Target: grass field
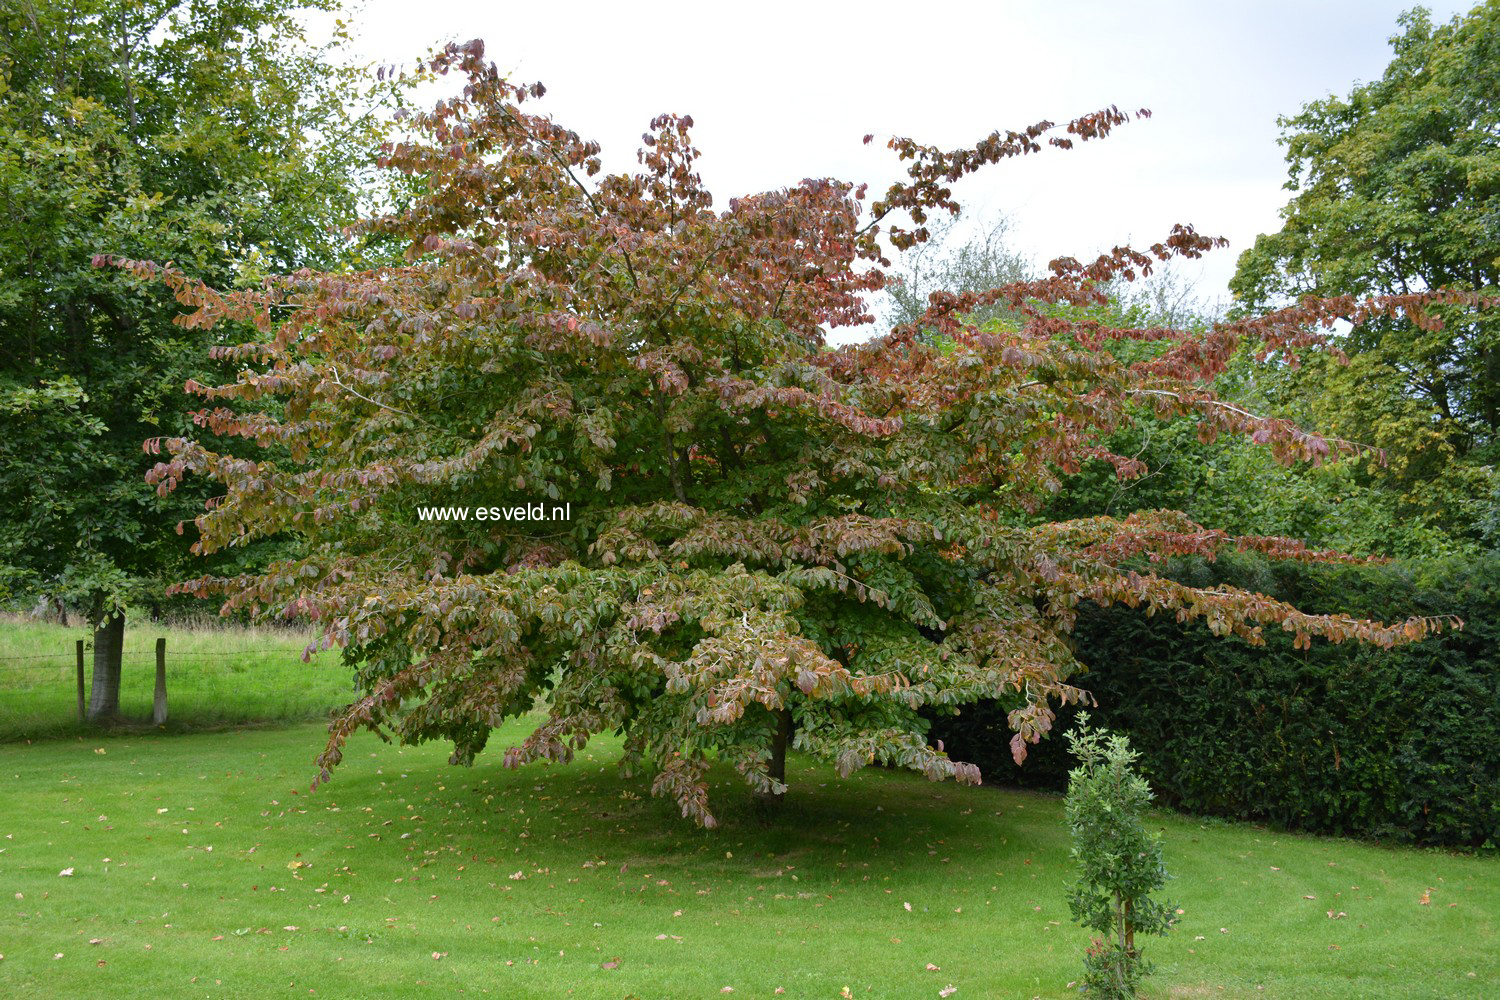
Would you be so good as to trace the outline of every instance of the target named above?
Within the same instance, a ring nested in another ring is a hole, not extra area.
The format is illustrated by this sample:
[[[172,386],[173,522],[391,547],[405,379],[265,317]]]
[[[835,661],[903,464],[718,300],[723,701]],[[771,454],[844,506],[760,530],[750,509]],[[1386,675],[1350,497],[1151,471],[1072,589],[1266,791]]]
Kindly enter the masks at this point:
[[[201,627],[144,625],[127,628],[122,663],[121,713],[127,721],[150,720],[155,680],[155,645],[157,637],[166,637],[169,722],[173,727],[316,718],[350,700],[350,672],[330,653],[303,664],[300,656],[311,635],[287,630],[214,625]],[[76,640],[86,641],[85,680],[92,677],[91,633],[83,627],[68,628],[15,616],[0,616],[0,741],[77,733]]]
[[[828,769],[794,760],[789,803],[774,826],[758,821],[733,775],[720,775],[714,793],[721,829],[701,832],[612,767],[617,744],[599,740],[571,766],[502,770],[493,752],[472,769],[449,768],[444,747],[397,748],[360,735],[331,786],[308,793],[319,726],[178,735],[151,733],[0,747],[0,955],[0,995],[8,997],[339,997],[702,998],[711,997],[868,998],[968,998],[1073,996],[1086,935],[1070,924],[1063,892],[1070,872],[1060,799],[1028,793],[930,784],[917,776],[870,769],[842,782]],[[1162,814],[1172,898],[1184,911],[1178,931],[1147,946],[1158,967],[1152,997],[1483,997],[1500,981],[1500,870],[1494,860],[1295,836]],[[520,732],[496,733],[496,749]]]

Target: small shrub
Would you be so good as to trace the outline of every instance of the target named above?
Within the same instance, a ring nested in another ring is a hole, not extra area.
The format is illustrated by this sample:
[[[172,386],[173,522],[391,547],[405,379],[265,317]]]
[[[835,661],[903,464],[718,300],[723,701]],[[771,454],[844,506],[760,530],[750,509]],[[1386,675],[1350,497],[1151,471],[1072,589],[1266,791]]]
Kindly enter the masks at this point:
[[[1089,996],[1123,1000],[1136,997],[1141,980],[1152,971],[1136,943],[1136,934],[1166,935],[1175,920],[1171,906],[1150,898],[1150,893],[1165,886],[1168,879],[1159,835],[1146,830],[1142,817],[1153,797],[1149,784],[1132,769],[1137,756],[1125,737],[1087,728],[1087,714],[1079,714],[1079,728],[1068,733],[1070,748],[1080,763],[1070,774],[1065,814],[1075,844],[1071,853],[1078,866],[1078,877],[1068,893],[1073,920],[1098,933],[1085,956],[1084,992]]]

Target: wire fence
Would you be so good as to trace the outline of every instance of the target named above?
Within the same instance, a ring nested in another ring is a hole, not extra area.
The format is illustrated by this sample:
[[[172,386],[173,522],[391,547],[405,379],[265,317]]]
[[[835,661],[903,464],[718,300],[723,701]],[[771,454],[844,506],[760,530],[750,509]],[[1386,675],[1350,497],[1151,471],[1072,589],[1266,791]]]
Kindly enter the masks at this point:
[[[355,698],[351,671],[334,656],[315,657],[310,663],[301,661],[302,644],[292,642],[192,648],[193,642],[174,644],[164,639],[160,663],[166,704],[158,705],[158,655],[156,649],[128,649],[122,654],[119,719],[128,723],[159,723],[191,726],[318,718]],[[87,705],[93,676],[93,654],[79,642],[59,651],[0,656],[0,739],[14,739],[53,734],[81,726],[80,704]]]

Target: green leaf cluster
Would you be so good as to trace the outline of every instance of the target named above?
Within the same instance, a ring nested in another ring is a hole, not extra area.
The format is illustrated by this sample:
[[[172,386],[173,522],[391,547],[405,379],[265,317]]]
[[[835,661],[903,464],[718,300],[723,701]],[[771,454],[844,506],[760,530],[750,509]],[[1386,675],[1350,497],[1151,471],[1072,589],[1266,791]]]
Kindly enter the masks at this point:
[[[166,582],[180,574],[188,544],[170,528],[199,509],[210,494],[200,489],[161,498],[142,480],[151,463],[141,442],[192,428],[186,381],[224,378],[233,369],[206,356],[218,336],[172,324],[180,309],[158,287],[90,265],[99,253],[173,260],[225,285],[256,284],[264,271],[337,266],[351,249],[337,227],[356,216],[379,128],[356,70],[343,62],[343,27],[328,43],[314,44],[303,33],[300,3],[289,0],[161,0],[19,0],[0,6],[0,571],[16,591],[57,596],[99,621],[130,602],[161,602]]]
[[[1284,209],[1282,230],[1261,236],[1242,256],[1231,286],[1243,307],[1255,309],[1305,296],[1403,294],[1446,286],[1500,295],[1500,67],[1500,2],[1488,0],[1446,24],[1436,25],[1421,7],[1402,15],[1390,65],[1380,79],[1305,105],[1301,113],[1281,119],[1293,198]],[[1348,356],[1347,366],[1325,356],[1283,376],[1286,401],[1322,428],[1383,450],[1388,466],[1370,465],[1365,478],[1396,490],[1403,514],[1445,523],[1456,535],[1476,539],[1488,508],[1467,501],[1492,496],[1500,450],[1500,326],[1493,315],[1466,309],[1437,309],[1423,323],[1395,317],[1346,332],[1338,342]]]

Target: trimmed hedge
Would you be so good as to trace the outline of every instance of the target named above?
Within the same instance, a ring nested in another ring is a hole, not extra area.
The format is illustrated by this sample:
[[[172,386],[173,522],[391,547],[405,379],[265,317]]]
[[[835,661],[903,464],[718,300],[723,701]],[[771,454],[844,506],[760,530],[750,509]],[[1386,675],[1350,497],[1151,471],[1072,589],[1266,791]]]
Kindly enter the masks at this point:
[[[1392,651],[1315,640],[1311,650],[1292,650],[1290,635],[1268,635],[1265,648],[1211,635],[1207,629],[1123,608],[1085,607],[1075,637],[1080,658],[1092,668],[1074,681],[1094,693],[1100,706],[1090,710],[1094,724],[1126,733],[1142,755],[1141,767],[1162,801],[1192,813],[1269,821],[1293,829],[1390,838],[1424,844],[1493,848],[1500,844],[1500,559],[1500,555],[1465,561],[1357,567],[1309,565],[1245,559],[1175,563],[1170,575],[1197,585],[1225,583],[1269,593],[1305,609],[1395,620],[1412,615],[1458,615],[1466,627]],[[976,762],[990,781],[1063,789],[1070,763],[1060,733],[1071,725],[1072,710],[1061,714],[1056,728],[1019,769],[1010,759],[1003,706],[991,703],[934,722],[933,733],[955,758]]]

